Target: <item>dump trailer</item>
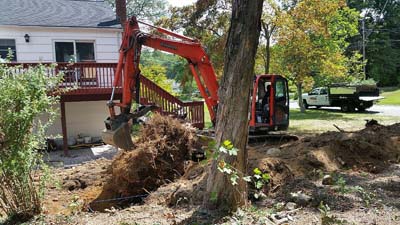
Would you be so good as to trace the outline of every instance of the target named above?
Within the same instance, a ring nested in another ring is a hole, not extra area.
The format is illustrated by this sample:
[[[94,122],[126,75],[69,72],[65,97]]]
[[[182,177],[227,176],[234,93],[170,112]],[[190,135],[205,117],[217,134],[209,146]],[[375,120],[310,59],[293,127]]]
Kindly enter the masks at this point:
[[[379,88],[375,85],[360,85],[338,84],[333,84],[327,87],[319,87],[314,89],[308,93],[302,95],[303,99],[303,103],[306,109],[307,109],[311,106],[318,108],[325,106],[336,107],[340,107],[342,112],[354,112],[356,109],[361,112],[373,106],[374,102],[376,102],[384,97],[379,96]]]

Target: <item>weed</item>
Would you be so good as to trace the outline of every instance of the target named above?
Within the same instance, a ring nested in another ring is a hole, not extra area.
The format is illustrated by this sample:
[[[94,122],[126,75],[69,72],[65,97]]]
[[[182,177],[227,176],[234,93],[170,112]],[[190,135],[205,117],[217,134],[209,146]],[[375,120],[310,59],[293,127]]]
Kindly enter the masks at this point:
[[[75,214],[81,211],[83,204],[83,203],[79,196],[77,195],[76,195],[71,199],[71,203],[68,206],[68,207],[71,211],[71,213]]]
[[[352,188],[352,192],[353,191],[359,194],[364,203],[366,207],[369,207],[372,202],[373,201],[374,201],[376,196],[375,195],[374,193],[367,191],[363,188],[359,186],[356,186]]]
[[[339,175],[337,179],[336,180],[335,184],[339,187],[338,191],[342,194],[345,194],[349,192],[350,190],[347,186],[346,181],[343,177]]]
[[[329,215],[330,209],[328,205],[323,203],[323,201],[321,201],[318,208],[321,214],[321,225],[342,225],[347,224],[349,223],[345,220],[341,220],[336,217],[338,216],[333,215]]]

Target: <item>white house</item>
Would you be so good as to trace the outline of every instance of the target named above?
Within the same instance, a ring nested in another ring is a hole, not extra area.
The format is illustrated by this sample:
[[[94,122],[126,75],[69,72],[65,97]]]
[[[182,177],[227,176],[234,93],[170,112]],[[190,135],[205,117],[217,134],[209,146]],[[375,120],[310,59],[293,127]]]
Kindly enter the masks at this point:
[[[91,91],[77,91],[67,96],[63,96],[60,107],[61,117],[51,129],[51,134],[65,134],[69,137],[75,137],[79,134],[95,137],[99,137],[104,127],[103,121],[108,114],[106,103],[110,92],[98,89],[101,87],[106,88],[105,83],[111,84],[113,73],[112,65],[107,65],[103,63],[116,63],[118,59],[118,53],[121,37],[121,29],[116,20],[116,16],[111,7],[105,1],[83,0],[0,0],[0,57],[5,58],[10,48],[13,52],[13,61],[19,63],[58,62],[56,63],[72,62],[81,63],[79,67],[75,67],[72,76],[69,69],[69,78],[74,77],[73,81],[79,83],[80,88]],[[76,72],[80,67],[80,73]],[[63,121],[66,126],[62,127]],[[91,67],[87,68],[90,62]]]

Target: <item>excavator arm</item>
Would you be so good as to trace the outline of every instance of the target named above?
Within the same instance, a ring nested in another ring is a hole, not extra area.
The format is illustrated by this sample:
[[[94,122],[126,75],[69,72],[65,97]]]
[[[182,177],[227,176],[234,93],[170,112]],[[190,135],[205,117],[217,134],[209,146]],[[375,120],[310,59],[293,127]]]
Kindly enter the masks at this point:
[[[130,134],[130,129],[131,125],[137,118],[142,116],[148,112],[157,108],[156,106],[141,106],[135,111],[131,113],[132,100],[135,96],[136,102],[140,105],[140,71],[139,67],[141,50],[142,46],[147,46],[159,50],[181,56],[187,60],[191,71],[201,94],[205,101],[210,113],[211,120],[215,123],[218,100],[218,84],[215,72],[209,58],[204,49],[198,41],[173,32],[138,21],[134,16],[126,23],[120,50],[118,65],[116,70],[111,98],[107,104],[109,108],[110,116],[105,120],[106,130],[103,134],[103,142],[113,145],[123,149],[130,150],[133,146]],[[139,23],[141,23],[154,28],[163,35],[175,38],[171,39],[145,33],[140,30]],[[123,91],[122,96],[122,101],[118,103],[114,101],[114,95],[116,87],[122,82]],[[121,111],[119,115],[116,114],[115,107],[120,107]]]

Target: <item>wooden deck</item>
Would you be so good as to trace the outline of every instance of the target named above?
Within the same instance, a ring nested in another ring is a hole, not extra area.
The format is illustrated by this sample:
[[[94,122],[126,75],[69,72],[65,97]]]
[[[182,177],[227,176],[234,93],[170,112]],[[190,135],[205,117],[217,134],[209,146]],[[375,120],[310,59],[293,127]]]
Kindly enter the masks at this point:
[[[62,72],[64,78],[62,83],[60,84],[60,88],[71,88],[71,90],[61,95],[61,113],[63,132],[63,136],[67,137],[65,113],[65,102],[94,101],[105,100],[109,100],[111,95],[114,80],[114,76],[117,65],[116,63],[76,63],[72,64],[66,63],[59,63],[48,71],[49,76],[54,76]],[[204,105],[203,101],[184,102],[169,93],[150,80],[141,75],[141,89],[140,87],[141,97],[140,102],[143,104],[153,104],[159,107],[159,112],[164,115],[173,115],[183,117],[194,126],[200,129],[204,129]],[[13,67],[16,73],[20,73],[32,66],[37,66],[39,63],[8,63],[8,65]],[[118,100],[122,98],[122,89],[121,84],[116,87],[114,100]],[[51,63],[41,63],[44,65],[51,65]]]

